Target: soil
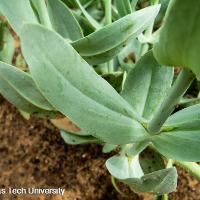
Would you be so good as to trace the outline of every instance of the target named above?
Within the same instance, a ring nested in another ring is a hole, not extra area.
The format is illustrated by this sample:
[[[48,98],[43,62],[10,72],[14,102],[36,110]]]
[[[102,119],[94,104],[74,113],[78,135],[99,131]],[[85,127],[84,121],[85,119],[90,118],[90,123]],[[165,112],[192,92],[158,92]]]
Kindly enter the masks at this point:
[[[74,146],[66,145],[61,138],[57,129],[47,120],[32,118],[26,121],[15,108],[3,99],[0,106],[0,180],[0,189],[11,187],[19,188],[23,187],[26,188],[30,187],[39,188],[56,188],[60,187],[65,189],[64,196],[47,196],[40,195],[36,196],[20,195],[13,196],[7,195],[0,195],[0,200],[10,200],[8,199],[25,200],[81,200],[150,200],[150,195],[143,197],[132,193],[125,187],[120,184],[117,185],[126,193],[129,193],[130,198],[125,198],[118,194],[112,185],[110,177],[105,167],[105,162],[109,155],[101,153],[101,146],[95,145],[82,145]],[[179,184],[177,192],[170,194],[170,200],[200,200],[200,184],[189,176],[185,171],[179,170]]]

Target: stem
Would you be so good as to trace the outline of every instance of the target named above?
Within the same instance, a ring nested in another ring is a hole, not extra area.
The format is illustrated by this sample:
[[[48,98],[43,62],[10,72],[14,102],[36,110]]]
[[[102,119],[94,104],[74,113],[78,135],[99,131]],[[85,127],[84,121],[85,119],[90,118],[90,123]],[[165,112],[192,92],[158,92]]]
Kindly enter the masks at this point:
[[[52,25],[48,14],[47,8],[45,2],[45,0],[32,0],[33,3],[36,8],[37,11],[42,25],[46,26],[47,28],[52,29]]]
[[[164,101],[161,105],[154,117],[150,122],[147,128],[148,132],[153,135],[158,133],[160,130],[160,129],[166,120],[168,118],[175,108],[176,104],[178,103],[180,99],[184,94],[188,88],[191,84],[195,77],[193,73],[188,69],[184,67],[178,76],[174,84],[170,90],[168,95]]]
[[[154,198],[154,200],[168,200],[168,195],[166,194],[162,195],[157,196],[157,194]]]
[[[150,38],[152,34],[154,27],[154,22],[153,22],[144,33],[144,36],[148,38]],[[139,57],[143,56],[148,50],[149,49],[149,45],[150,44],[146,43],[142,45],[140,51],[139,55],[141,55]],[[151,3],[151,5],[155,5],[159,3],[159,0],[152,0]]]
[[[108,25],[112,23],[112,0],[103,0],[105,8],[105,25]],[[113,60],[112,60],[107,63],[108,65],[108,72],[110,72],[110,73],[114,71],[113,66]]]
[[[175,161],[176,164],[187,171],[187,172],[199,181],[200,181],[200,167],[197,163],[193,162],[183,162]]]

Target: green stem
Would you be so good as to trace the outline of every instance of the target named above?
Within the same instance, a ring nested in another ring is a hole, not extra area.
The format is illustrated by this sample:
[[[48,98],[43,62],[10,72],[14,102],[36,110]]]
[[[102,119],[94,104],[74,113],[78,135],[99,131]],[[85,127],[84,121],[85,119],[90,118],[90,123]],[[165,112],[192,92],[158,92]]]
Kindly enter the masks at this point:
[[[157,196],[157,194],[154,198],[154,200],[168,200],[168,195],[166,194],[162,195]]]
[[[103,0],[105,8],[105,25],[108,25],[112,23],[112,0]],[[107,63],[108,65],[108,72],[110,72],[110,73],[114,71],[113,66],[113,60],[112,60]]]
[[[183,68],[183,69],[178,76],[174,84],[170,90],[168,95],[164,101],[161,105],[157,112],[147,127],[147,129],[149,132],[149,133],[153,135],[156,134],[160,131],[160,129],[166,120],[170,115],[173,111],[180,100],[180,99],[184,94],[188,88],[191,84],[195,77],[193,73],[188,69],[187,68]]]
[[[37,11],[42,25],[46,26],[47,28],[52,29],[52,25],[49,17],[46,5],[45,0],[32,0],[33,4],[36,8]]]
[[[146,38],[150,38],[152,34],[154,27],[154,22],[153,22],[144,33],[144,35]],[[146,43],[142,45],[140,51],[139,55],[141,55],[139,57],[143,56],[148,50],[149,49],[149,45],[150,44]],[[159,3],[159,0],[152,0],[151,3],[151,5],[155,5]]]
[[[177,165],[184,169],[191,175],[199,181],[200,181],[200,165],[196,164],[198,163],[192,162],[183,162],[175,161],[176,165]]]

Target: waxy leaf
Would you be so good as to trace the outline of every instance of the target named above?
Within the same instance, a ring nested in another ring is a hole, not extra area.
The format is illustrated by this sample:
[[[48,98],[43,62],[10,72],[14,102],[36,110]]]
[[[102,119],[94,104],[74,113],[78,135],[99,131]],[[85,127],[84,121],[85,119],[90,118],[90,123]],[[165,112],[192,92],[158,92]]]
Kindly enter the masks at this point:
[[[199,155],[200,149],[200,130],[176,130],[176,129],[171,131],[165,132],[160,133],[162,134],[156,135],[152,138],[152,141],[156,149],[162,154],[168,158],[181,161],[196,162],[200,161],[200,153]]]
[[[1,0],[0,3],[0,10],[4,16],[6,16],[10,24],[17,33],[18,34],[19,34],[23,24],[26,23],[38,23],[33,11],[30,4],[29,0]]]
[[[116,0],[115,3],[116,1],[116,6],[119,14],[121,17],[125,17],[124,16],[129,14],[133,12],[132,11],[130,0]]]
[[[25,111],[33,113],[34,112],[42,112],[42,110],[48,110],[46,111],[54,110],[54,109],[47,101],[40,92],[36,86],[30,75],[16,68],[5,63],[0,62],[0,90],[1,94],[17,107]]]
[[[164,65],[175,66],[187,67],[191,69],[196,75],[199,80],[200,78],[200,66],[199,68],[200,58],[199,54],[200,48],[200,1],[194,0],[171,0],[166,14],[164,23],[160,32],[159,40],[154,46],[154,54],[157,60]]]
[[[114,156],[110,158],[106,161],[106,166],[111,175],[118,179],[138,178],[142,177],[144,175],[142,170],[140,166],[138,156],[132,157],[130,156],[128,157],[124,155],[119,155],[121,156]]]
[[[91,136],[84,136],[76,135],[72,133],[71,133],[61,130],[61,136],[66,143],[69,144],[73,145],[84,144],[95,143],[99,143],[100,141],[98,139]]]
[[[83,37],[83,34],[81,29],[76,19],[70,10],[64,3],[59,0],[48,0],[48,11],[51,21],[52,25],[54,30],[60,34],[60,35],[73,41],[76,40],[77,40]]]
[[[200,106],[199,104],[187,108],[180,111],[174,114],[168,119],[164,125],[163,130],[163,132],[159,135],[153,137],[153,142],[158,151],[167,157],[170,158],[177,160],[188,161],[200,161],[200,154],[199,156],[200,148]]]
[[[133,119],[137,117],[134,111],[131,107],[105,80],[100,77],[64,39],[54,32],[47,29],[39,25],[25,25],[21,35],[22,47],[23,53],[28,63],[32,75],[41,92],[56,109],[68,117],[83,130],[89,133],[95,137],[99,138],[106,142],[116,144],[123,144],[140,141],[149,138],[149,134],[145,130],[140,123]],[[48,77],[43,75],[48,73]],[[30,56],[34,53],[34,57]]]
[[[145,175],[139,179],[137,178],[132,178],[124,180],[120,180],[130,186],[132,190],[138,193],[142,193],[149,192],[160,195],[163,194],[169,193],[175,191],[177,186],[177,173],[176,168],[172,167],[172,168],[165,169],[153,172]]]
[[[72,43],[73,46],[78,52],[81,56],[88,56],[100,54],[110,50],[122,44],[123,44],[129,39],[136,37],[146,29],[153,21],[158,13],[160,6],[161,5],[157,5],[155,6],[151,6],[138,11],[132,14],[126,16],[111,24],[106,26],[95,32],[79,40]]]
[[[147,52],[136,64],[134,68],[130,71],[126,79],[123,90],[121,94],[133,107],[141,116],[149,120],[151,119],[161,104],[171,86],[173,78],[173,69],[168,67],[163,67],[159,65],[153,56],[152,51]]]

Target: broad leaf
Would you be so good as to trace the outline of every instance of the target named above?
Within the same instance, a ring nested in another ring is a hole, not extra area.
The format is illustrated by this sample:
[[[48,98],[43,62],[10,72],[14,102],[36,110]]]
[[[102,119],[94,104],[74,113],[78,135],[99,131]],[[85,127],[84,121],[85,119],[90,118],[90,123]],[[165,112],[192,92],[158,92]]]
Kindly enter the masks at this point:
[[[163,132],[158,135],[153,137],[153,143],[159,152],[166,156],[166,157],[171,158],[176,160],[189,161],[200,161],[200,154],[199,156],[200,148],[200,144],[199,146],[200,140],[200,106],[199,104],[187,108],[180,111],[172,115],[166,122],[162,130]]]
[[[59,0],[48,0],[48,10],[51,21],[52,24],[55,31],[57,32],[65,38],[67,38],[73,41],[76,40],[77,40],[83,37],[83,34],[81,29],[76,19],[70,10],[64,3]]]
[[[200,153],[199,155],[200,149],[200,131],[198,130],[173,130],[175,131],[163,132],[159,135],[153,137],[152,141],[157,150],[162,154],[167,157],[175,160],[192,162],[196,162],[200,161]]]
[[[200,67],[199,69],[200,58],[199,54],[200,48],[200,1],[194,0],[171,0],[167,11],[164,23],[160,32],[159,40],[154,46],[154,54],[157,60],[164,65],[174,66],[189,67],[197,76],[200,80]]]
[[[142,175],[143,177],[143,172],[141,168],[139,163],[138,156],[132,157],[128,157],[124,155],[119,155],[121,156],[114,156],[110,158],[106,161],[106,166],[111,175],[118,179],[138,178],[140,178]]]
[[[149,137],[149,135],[142,126],[142,125],[132,118],[137,118],[134,111],[131,107],[106,81],[96,74],[96,73],[66,41],[56,33],[45,28],[39,25],[25,25],[21,35],[23,53],[29,65],[29,67],[35,81],[43,94],[56,109],[68,117],[83,130],[90,133],[95,137],[99,138],[106,142],[116,144],[123,144],[140,141]],[[43,75],[48,73],[48,77]],[[34,57],[30,56],[34,53]]]
[[[132,178],[124,180],[122,180],[122,181],[130,186],[132,190],[138,193],[142,193],[149,192],[160,195],[172,192],[176,190],[177,182],[177,172],[175,168],[174,167],[172,168],[165,169],[157,171],[156,171],[152,173],[144,175],[141,179],[136,178]]]
[[[200,130],[200,104],[198,104],[186,108],[171,115],[165,123],[164,125],[164,129],[168,127],[169,129],[184,130]]]
[[[30,75],[18,69],[17,68],[2,62],[0,62],[0,91],[4,97],[5,96],[12,103],[17,107],[20,108],[25,111],[32,112],[37,112],[42,110],[54,110],[54,109],[43,96],[38,89]]]
[[[76,135],[72,133],[71,133],[61,130],[61,136],[66,143],[69,144],[73,145],[84,144],[95,143],[99,143],[100,141],[98,139],[91,136],[84,136]]]
[[[110,50],[120,45],[125,43],[128,39],[134,38],[136,37],[146,29],[153,21],[158,13],[160,6],[161,5],[157,5],[155,6],[151,6],[144,9],[138,11],[132,14],[126,16],[111,24],[106,26],[95,32],[79,40],[72,43],[73,46],[78,52],[81,56],[88,56],[100,54]]]
[[[173,78],[173,69],[171,68],[163,67],[158,64],[153,56],[152,50],[150,51],[142,57],[136,64],[134,68],[131,70],[126,79],[123,90],[121,94],[133,107],[140,115],[149,120],[153,117],[154,114],[160,106],[168,91],[171,86]]]
[[[0,3],[0,10],[4,16],[6,16],[10,24],[17,33],[19,35],[23,24],[26,23],[38,23],[33,11],[29,2],[29,0],[1,0]]]
[[[122,0],[124,1],[120,0],[116,0],[115,3],[116,1],[116,6],[119,14],[122,18],[123,17],[126,15],[130,14],[132,11],[130,0]]]

